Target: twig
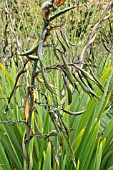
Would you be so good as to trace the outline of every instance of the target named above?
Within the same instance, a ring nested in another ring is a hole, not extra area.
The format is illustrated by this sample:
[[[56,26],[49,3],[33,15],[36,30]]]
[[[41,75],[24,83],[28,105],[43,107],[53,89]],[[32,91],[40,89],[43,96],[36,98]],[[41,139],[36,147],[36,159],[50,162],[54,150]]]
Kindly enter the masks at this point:
[[[21,123],[23,123],[23,124],[27,122],[24,120],[17,120],[19,121],[10,120],[6,121],[8,120],[4,120],[0,122],[0,124],[9,124],[9,123],[13,125]]]
[[[58,65],[54,65],[46,67],[45,68],[44,70],[47,71],[56,69],[57,70],[61,69],[65,67],[64,64],[56,64]],[[92,65],[81,61],[75,61],[77,62],[69,63],[68,62],[68,66],[73,66],[75,64],[82,64],[86,66],[90,66]],[[41,74],[41,70],[38,70],[35,75],[35,78],[40,72]]]

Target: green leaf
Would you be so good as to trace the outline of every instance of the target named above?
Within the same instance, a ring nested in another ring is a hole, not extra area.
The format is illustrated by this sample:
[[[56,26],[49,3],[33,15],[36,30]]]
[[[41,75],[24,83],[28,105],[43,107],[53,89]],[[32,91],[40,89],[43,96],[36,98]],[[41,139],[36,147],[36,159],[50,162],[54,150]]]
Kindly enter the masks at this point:
[[[100,142],[100,144],[98,144],[97,149],[96,157],[95,170],[99,170],[100,169],[100,165],[102,157],[102,146],[103,142]]]
[[[79,170],[80,162],[80,160],[78,158],[77,166],[75,170]]]
[[[79,147],[81,141],[85,130],[85,129],[84,127],[78,135],[76,139],[74,139],[72,145],[74,153],[76,152],[78,147]]]
[[[0,141],[0,166],[1,166],[3,170],[8,169],[6,170],[11,170],[11,169],[8,158],[5,152],[3,145],[2,145]],[[3,166],[2,167],[2,165],[3,165]]]
[[[113,165],[111,166],[106,170],[113,170]]]
[[[9,72],[8,74],[8,72],[4,66],[4,64],[3,66],[0,62],[0,66],[3,72],[6,76],[9,82],[11,88],[13,88],[14,84],[12,77],[11,77]],[[4,81],[4,83],[5,83],[5,82]]]
[[[51,170],[51,144],[52,143],[48,142],[47,150],[48,151],[44,152],[44,157],[43,170],[48,170],[46,169]]]

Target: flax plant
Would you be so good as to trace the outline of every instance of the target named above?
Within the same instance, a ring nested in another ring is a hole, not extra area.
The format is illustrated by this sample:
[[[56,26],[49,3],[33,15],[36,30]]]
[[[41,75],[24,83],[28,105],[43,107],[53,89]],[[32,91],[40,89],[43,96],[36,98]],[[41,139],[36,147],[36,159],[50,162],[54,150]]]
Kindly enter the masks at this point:
[[[102,13],[97,17],[95,22],[92,21],[99,11],[95,8],[94,14],[88,6],[91,2],[81,1],[74,2],[61,0],[46,1],[42,6],[42,1],[37,4],[43,7],[38,10],[35,9],[36,3],[28,0],[29,3],[23,2],[9,2],[5,1],[5,13],[2,11],[2,19],[7,22],[3,31],[4,39],[2,55],[7,56],[10,52],[11,58],[2,59],[0,66],[0,75],[1,80],[0,91],[1,95],[0,116],[1,135],[0,140],[0,163],[1,169],[24,169],[29,170],[34,169],[73,170],[88,170],[92,169],[97,170],[110,170],[113,166],[112,162],[113,158],[113,139],[112,135],[113,127],[113,117],[109,118],[110,107],[108,106],[111,96],[110,83],[113,75],[112,60],[111,62],[112,52],[112,24],[112,15],[111,13],[113,2],[107,4],[104,10],[101,9]],[[83,14],[78,22],[79,30],[76,26],[73,15],[77,11]],[[36,26],[37,18],[42,15],[44,17],[39,20],[41,26]],[[20,14],[19,7],[23,7],[26,11],[22,11],[22,15]],[[39,34],[33,45],[31,45],[36,34]],[[17,17],[18,22],[14,26],[14,18]],[[30,2],[33,5],[29,12],[28,10]],[[14,9],[10,10],[13,3]],[[98,48],[103,48],[102,53]],[[104,123],[106,116],[108,121]],[[92,2],[93,9],[95,3]],[[89,18],[84,21],[84,17]],[[33,23],[32,27],[29,20]],[[9,40],[14,46],[10,45]],[[106,53],[107,57],[102,56]],[[103,27],[105,31],[102,33]],[[8,31],[10,28],[11,34]],[[70,33],[73,33],[73,38]],[[69,22],[71,24],[69,29]],[[23,40],[26,39],[28,43]],[[86,42],[84,44],[84,38]],[[103,57],[101,61],[100,57]]]

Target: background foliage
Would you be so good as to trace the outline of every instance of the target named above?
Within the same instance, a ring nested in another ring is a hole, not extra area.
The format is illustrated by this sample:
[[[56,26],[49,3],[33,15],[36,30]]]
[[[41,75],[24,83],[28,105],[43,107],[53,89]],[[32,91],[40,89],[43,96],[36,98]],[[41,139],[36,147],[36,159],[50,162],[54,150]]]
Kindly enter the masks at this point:
[[[34,61],[30,61],[26,64],[27,59],[26,57],[19,58],[18,51],[25,51],[31,48],[40,36],[43,25],[42,11],[41,7],[44,1],[26,1],[18,0],[16,1],[2,1],[0,11],[1,15],[0,26],[1,27],[0,38],[1,43],[0,48],[0,121],[0,148],[1,152],[0,157],[0,161],[1,169],[26,169],[51,169],[55,170],[59,169],[63,170],[67,169],[86,170],[94,169],[95,170],[113,170],[113,138],[112,134],[113,128],[113,122],[112,113],[113,109],[112,88],[112,76],[113,72],[112,65],[112,44],[113,40],[112,15],[112,7],[107,14],[108,18],[103,22],[100,25],[93,42],[91,44],[91,48],[85,55],[84,62],[82,68],[90,74],[92,74],[88,66],[89,64],[94,75],[103,86],[104,88],[104,92],[101,91],[98,86],[92,83],[92,86],[99,99],[90,97],[77,82],[78,91],[73,89],[68,80],[68,86],[72,93],[72,102],[69,104],[69,91],[67,90],[63,80],[62,75],[59,69],[45,72],[46,77],[50,84],[57,89],[57,98],[46,88],[44,84],[36,80],[35,84],[37,88],[34,88],[35,109],[33,109],[31,137],[29,147],[29,153],[28,168],[26,168],[26,162],[27,154],[25,146],[25,140],[27,125],[26,121],[29,108],[28,87],[30,86]],[[51,24],[56,25],[62,24],[61,28],[55,28],[48,38],[45,44],[51,44],[52,40],[60,50],[61,46],[55,33],[57,33],[59,38],[66,48],[66,61],[69,63],[76,62],[81,67],[80,56],[83,49],[87,44],[93,28],[100,19],[110,1],[100,1],[96,2],[92,0],[91,2],[81,1],[78,2],[74,1],[66,0],[64,5],[57,9],[57,11],[75,4],[76,8],[75,8],[55,19]],[[50,47],[44,47],[44,66],[48,67],[62,64],[55,55],[54,50]],[[50,113],[47,109],[47,100],[48,100],[49,105],[58,106],[62,119],[56,116],[56,124],[58,125],[59,131],[55,126],[50,117]],[[64,113],[61,109],[63,106],[65,110],[71,111],[73,113],[86,109],[86,110],[82,115],[75,116]],[[65,34],[67,38],[73,45],[66,46],[66,42],[62,40],[61,31]],[[8,101],[15,83],[18,78],[18,81],[12,97],[9,104]],[[25,73],[19,74],[22,69],[22,62],[26,65],[25,69]],[[37,71],[41,70],[38,63]],[[38,78],[43,79],[40,73]],[[6,6],[7,2],[9,11],[8,12]],[[76,167],[73,165],[76,161]],[[45,95],[48,96],[46,101]],[[71,71],[75,71],[74,69],[70,69]]]

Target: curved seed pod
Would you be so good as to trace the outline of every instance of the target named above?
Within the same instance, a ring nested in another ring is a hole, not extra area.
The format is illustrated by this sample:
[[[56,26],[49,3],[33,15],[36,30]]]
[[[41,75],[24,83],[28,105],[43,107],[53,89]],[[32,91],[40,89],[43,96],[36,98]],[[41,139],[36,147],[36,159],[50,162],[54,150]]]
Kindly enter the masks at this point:
[[[91,68],[92,67],[89,67],[91,74],[94,79],[98,84],[99,88],[103,91],[101,92],[104,92],[104,88],[99,81],[95,76]]]
[[[62,125],[65,130],[68,137],[69,139],[69,130],[66,124],[63,120],[62,118],[59,118]]]
[[[41,68],[42,75],[44,82],[45,85],[47,89],[51,92],[56,94],[55,91],[48,82],[44,73],[44,69],[42,61],[44,59],[42,57],[44,53],[43,52],[43,41],[42,39],[39,43],[38,54]]]
[[[76,163],[73,150],[70,142],[69,135],[69,131],[65,123],[62,119],[63,118],[59,117],[59,122],[61,126],[61,130],[60,130],[65,138],[69,147],[71,154],[71,158],[73,162],[74,167],[76,167]]]
[[[101,84],[98,80],[94,75],[90,67],[89,67],[91,74],[91,75],[84,70],[80,67],[74,64],[74,65],[77,69],[81,71],[81,72],[85,77],[86,79],[86,77],[90,79],[92,81],[97,84],[102,91],[103,93],[104,91],[103,86]]]
[[[75,8],[75,6],[71,6],[73,7],[66,8],[60,11],[54,15],[49,18],[50,22],[51,21],[54,19],[67,12],[70,10]]]
[[[56,57],[60,62],[59,57],[57,54],[56,48],[54,43],[54,39],[52,37],[51,39],[53,47],[54,56],[56,56]]]
[[[89,87],[93,90],[93,87],[90,81],[87,77],[88,76],[83,75],[85,79],[86,80]]]
[[[72,102],[72,93],[70,87],[69,87],[66,79],[63,75],[64,81],[64,83],[66,87],[68,95],[68,104],[70,105]]]
[[[80,71],[77,72],[80,79],[82,83],[83,83],[86,87],[88,83],[88,86],[93,90],[92,84],[90,82],[87,76],[84,74],[81,75],[79,72]],[[83,78],[86,78],[84,79],[88,82],[87,83],[86,85],[86,81],[85,83]]]
[[[68,39],[65,33],[61,30],[60,32],[62,37],[66,44],[69,49],[70,50],[71,50],[70,48],[70,44],[72,46],[74,46],[77,44],[74,44],[68,40]]]
[[[68,78],[73,87],[76,87],[74,80],[70,71],[68,67],[67,61],[66,60],[63,54],[61,53],[60,52],[62,60],[64,64],[66,72],[66,75]]]
[[[75,68],[76,68],[81,71],[81,73],[91,80],[97,84],[99,83],[90,75],[90,74],[80,67],[75,64],[74,63]]]
[[[43,41],[42,39],[39,43],[38,52],[39,59],[42,73],[42,75],[44,82],[45,85],[49,91],[56,94],[55,91],[48,82],[44,73],[44,69],[42,61],[43,59],[43,57],[42,57],[44,53],[43,50]]]
[[[39,42],[38,51],[39,60],[42,62],[44,53],[43,46],[43,40],[42,40]]]
[[[44,82],[45,85],[49,91],[55,94],[57,93],[55,91],[48,82],[46,78],[44,73],[44,69],[42,65],[41,67],[42,71],[42,75]]]
[[[39,44],[38,42],[36,45],[27,51],[23,53],[19,53],[18,55],[23,56],[27,56],[32,54],[37,51]]]
[[[87,87],[87,88],[89,92],[92,96],[97,98],[99,101],[100,99],[92,89],[88,86]]]
[[[62,133],[66,132],[66,134],[69,138],[69,131],[65,122],[63,121],[62,116],[57,108],[55,108],[54,111],[57,115],[58,116],[59,124],[62,125],[58,127],[61,129]]]
[[[59,128],[58,124],[56,120],[56,118],[54,114],[50,109],[49,112],[49,113],[55,127],[58,135],[58,140],[60,144],[60,145],[63,149],[63,138],[61,134],[61,132]]]
[[[46,34],[47,30],[45,30],[42,32],[41,39],[35,41],[38,41],[38,43],[30,49],[28,51],[21,53],[17,54],[21,56],[26,56],[31,55],[35,52],[37,52],[39,46],[42,42],[43,41],[44,41]]]
[[[70,105],[72,102],[72,94],[71,90],[67,84],[66,87],[68,94],[68,104]]]
[[[26,57],[30,60],[31,60],[35,61],[39,59],[39,57],[37,56],[29,55]]]
[[[74,112],[66,110],[62,108],[61,110],[64,110],[62,111],[70,115],[76,115],[74,116],[79,115],[80,115],[86,111],[86,110],[81,111],[77,112]]]
[[[63,54],[59,51],[61,55],[62,60],[64,64],[66,70],[66,74],[69,80],[73,87],[77,87],[76,86],[71,73],[68,67],[67,61],[66,60]],[[57,38],[60,43],[62,47],[64,52],[66,52],[66,48],[65,47],[59,38],[57,34]]]
[[[98,98],[96,99],[100,99],[98,97],[92,89],[88,86],[87,86],[84,84],[83,83],[77,76],[75,76],[74,72],[73,75],[78,82],[82,88],[88,95],[93,95],[91,96]]]
[[[86,86],[86,82],[84,81],[83,77],[77,69],[78,76],[83,84]]]
[[[70,51],[69,41],[66,36],[61,30],[60,32],[62,37],[66,44]]]
[[[57,34],[56,33],[57,37],[57,38],[61,45],[65,54],[66,50],[66,49],[64,45],[61,41]]]

